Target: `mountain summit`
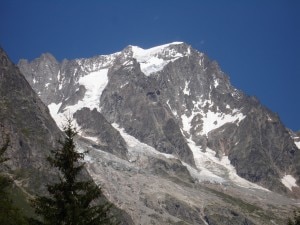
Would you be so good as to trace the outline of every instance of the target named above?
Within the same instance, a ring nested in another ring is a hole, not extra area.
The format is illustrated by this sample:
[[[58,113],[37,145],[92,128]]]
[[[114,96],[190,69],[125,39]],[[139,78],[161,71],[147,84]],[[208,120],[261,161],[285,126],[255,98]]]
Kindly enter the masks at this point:
[[[231,85],[229,79],[221,70],[216,62],[212,61],[204,54],[181,42],[176,42],[146,49],[135,46],[129,46],[119,52],[109,55],[102,55],[86,59],[65,60],[60,63],[48,53],[30,62],[21,59],[18,66],[32,87],[48,107],[53,118],[59,126],[65,115],[73,115],[74,121],[80,129],[81,139],[77,141],[81,147],[91,149],[87,161],[89,171],[94,179],[107,184],[106,190],[116,204],[129,206],[136,202],[131,215],[134,221],[142,221],[147,225],[152,220],[163,222],[179,218],[190,224],[222,224],[212,223],[209,215],[217,213],[216,207],[209,208],[203,201],[209,201],[203,194],[203,185],[214,185],[214,190],[225,186],[242,197],[251,190],[255,190],[256,195],[272,206],[277,200],[284,201],[276,193],[294,196],[299,195],[300,175],[300,143],[297,135],[285,127],[278,116],[262,105],[256,98],[248,96]],[[199,198],[193,199],[192,195],[179,191],[181,184],[191,193],[195,191]],[[271,190],[275,197],[272,201],[264,198]],[[139,218],[143,210],[148,213],[144,218]],[[229,212],[219,211],[224,219]],[[193,214],[188,216],[191,221],[185,218],[187,211]],[[155,220],[151,217],[151,209],[154,216],[159,217]],[[260,224],[253,220],[246,224]],[[203,206],[199,208],[187,204],[194,204]],[[186,210],[180,212],[180,206]],[[195,184],[197,189],[190,189]],[[217,203],[213,196],[211,201]],[[238,214],[239,220],[243,216]],[[185,194],[188,200],[184,200]],[[197,212],[201,212],[197,218]]]

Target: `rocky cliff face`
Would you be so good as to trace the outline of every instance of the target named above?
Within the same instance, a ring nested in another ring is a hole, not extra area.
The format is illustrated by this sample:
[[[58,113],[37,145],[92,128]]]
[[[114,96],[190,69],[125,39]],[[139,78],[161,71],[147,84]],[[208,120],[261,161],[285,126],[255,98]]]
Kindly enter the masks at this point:
[[[195,224],[219,224],[226,217],[231,224],[258,224],[266,218],[255,219],[248,210],[241,210],[239,203],[247,209],[247,204],[231,197],[232,193],[239,193],[237,198],[245,198],[254,189],[264,201],[272,205],[265,197],[265,192],[262,186],[276,192],[292,195],[299,193],[300,155],[298,136],[283,126],[277,115],[261,105],[257,99],[246,95],[232,86],[227,76],[222,72],[217,63],[210,60],[203,54],[184,43],[177,42],[144,50],[135,46],[129,46],[120,52],[104,56],[98,56],[88,59],[65,60],[59,63],[51,54],[45,54],[31,62],[22,59],[18,65],[28,81],[50,110],[51,114],[59,126],[65,114],[72,115],[80,129],[81,140],[78,141],[81,147],[90,149],[87,166],[93,178],[106,184],[105,189],[113,202],[126,209],[136,223],[149,224],[153,223],[168,224],[180,223]],[[230,196],[219,191],[219,185],[226,186],[226,193],[230,190]],[[216,204],[228,208],[217,213]],[[273,199],[284,201],[273,192]],[[212,188],[203,188],[209,184],[217,185]],[[264,209],[268,208],[267,203],[260,203]],[[206,189],[209,197],[202,197]],[[287,205],[293,205],[289,200],[285,200]],[[195,194],[204,198],[195,198]]]
[[[50,115],[49,110],[34,91],[16,66],[12,64],[5,52],[0,47],[0,147],[9,138],[9,147],[5,153],[9,160],[5,162],[1,170],[5,171],[23,191],[33,195],[42,194],[46,194],[46,185],[58,180],[57,171],[51,167],[46,159],[51,153],[50,151],[61,146],[58,146],[58,140],[63,140],[64,136]],[[113,210],[123,225],[132,224],[131,218],[124,212],[113,206]],[[124,144],[116,135],[115,141],[113,146],[120,152]],[[85,170],[81,176],[85,179],[92,179]],[[119,157],[125,156],[120,153]]]
[[[23,184],[29,190],[33,191],[35,190],[39,192],[41,188],[45,188],[40,184],[50,181],[51,176],[44,176],[49,171],[49,166],[45,158],[50,154],[50,150],[55,147],[57,140],[62,137],[61,132],[54,121],[51,117],[48,109],[33,90],[29,84],[16,66],[12,64],[4,51],[0,48],[0,134],[1,132],[0,145],[8,137],[10,141],[10,148],[6,151],[10,160],[6,163],[6,170],[15,175],[17,180]]]

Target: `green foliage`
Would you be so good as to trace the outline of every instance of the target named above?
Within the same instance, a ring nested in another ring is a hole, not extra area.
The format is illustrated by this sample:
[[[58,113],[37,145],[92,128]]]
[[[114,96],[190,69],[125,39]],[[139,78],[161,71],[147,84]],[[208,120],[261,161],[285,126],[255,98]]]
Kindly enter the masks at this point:
[[[40,196],[33,200],[33,204],[36,214],[40,216],[40,220],[32,219],[30,224],[45,225],[89,225],[112,224],[112,219],[109,213],[111,205],[106,203],[98,205],[94,201],[102,196],[101,189],[91,181],[81,181],[77,178],[85,165],[79,161],[84,158],[84,153],[80,153],[75,150],[74,138],[77,134],[76,130],[73,128],[70,118],[64,130],[66,136],[64,142],[60,142],[61,148],[51,152],[54,157],[48,157],[48,160],[52,166],[57,168],[60,172],[60,182],[52,185],[47,186],[49,196]]]
[[[294,218],[292,219],[289,218],[288,221],[287,225],[300,225],[300,212],[296,212],[295,210],[294,214]]]
[[[2,174],[0,174],[0,224],[11,225],[28,225],[27,221],[24,216],[20,211],[19,209],[15,207],[12,201],[8,191],[12,186],[12,180]],[[9,145],[9,141],[8,138],[4,145],[0,148],[0,163],[2,163],[8,160],[8,159],[3,156]]]

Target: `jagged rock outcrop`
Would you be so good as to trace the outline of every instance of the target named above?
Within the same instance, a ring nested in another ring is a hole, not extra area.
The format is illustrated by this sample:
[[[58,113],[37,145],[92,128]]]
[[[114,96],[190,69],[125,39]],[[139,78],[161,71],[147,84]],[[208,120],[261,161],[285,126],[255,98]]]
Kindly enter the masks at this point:
[[[80,126],[84,133],[80,133],[82,137],[88,136],[86,137],[91,138],[97,143],[92,145],[95,148],[103,150],[111,153],[123,159],[127,159],[127,147],[125,142],[119,132],[114,129],[110,123],[108,123],[104,116],[95,109],[91,111],[89,108],[84,108],[79,110],[73,115],[77,122],[79,126]],[[101,129],[98,128],[101,127]]]

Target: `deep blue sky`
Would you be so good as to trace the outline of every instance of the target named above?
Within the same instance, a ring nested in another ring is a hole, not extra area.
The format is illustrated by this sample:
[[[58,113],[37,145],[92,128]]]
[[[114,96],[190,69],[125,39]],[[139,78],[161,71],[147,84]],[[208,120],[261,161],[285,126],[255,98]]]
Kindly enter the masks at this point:
[[[102,54],[107,54],[122,50],[128,45],[136,45],[146,48],[174,41],[182,41],[186,42],[218,62],[224,72],[230,76],[232,84],[250,95],[254,95],[265,105],[279,114],[283,122],[290,128],[294,130],[300,130],[300,36],[300,0],[158,0],[33,0],[0,0],[0,44],[7,52],[12,60],[17,63],[20,58],[33,59],[45,52],[50,52],[59,60],[86,57]]]

